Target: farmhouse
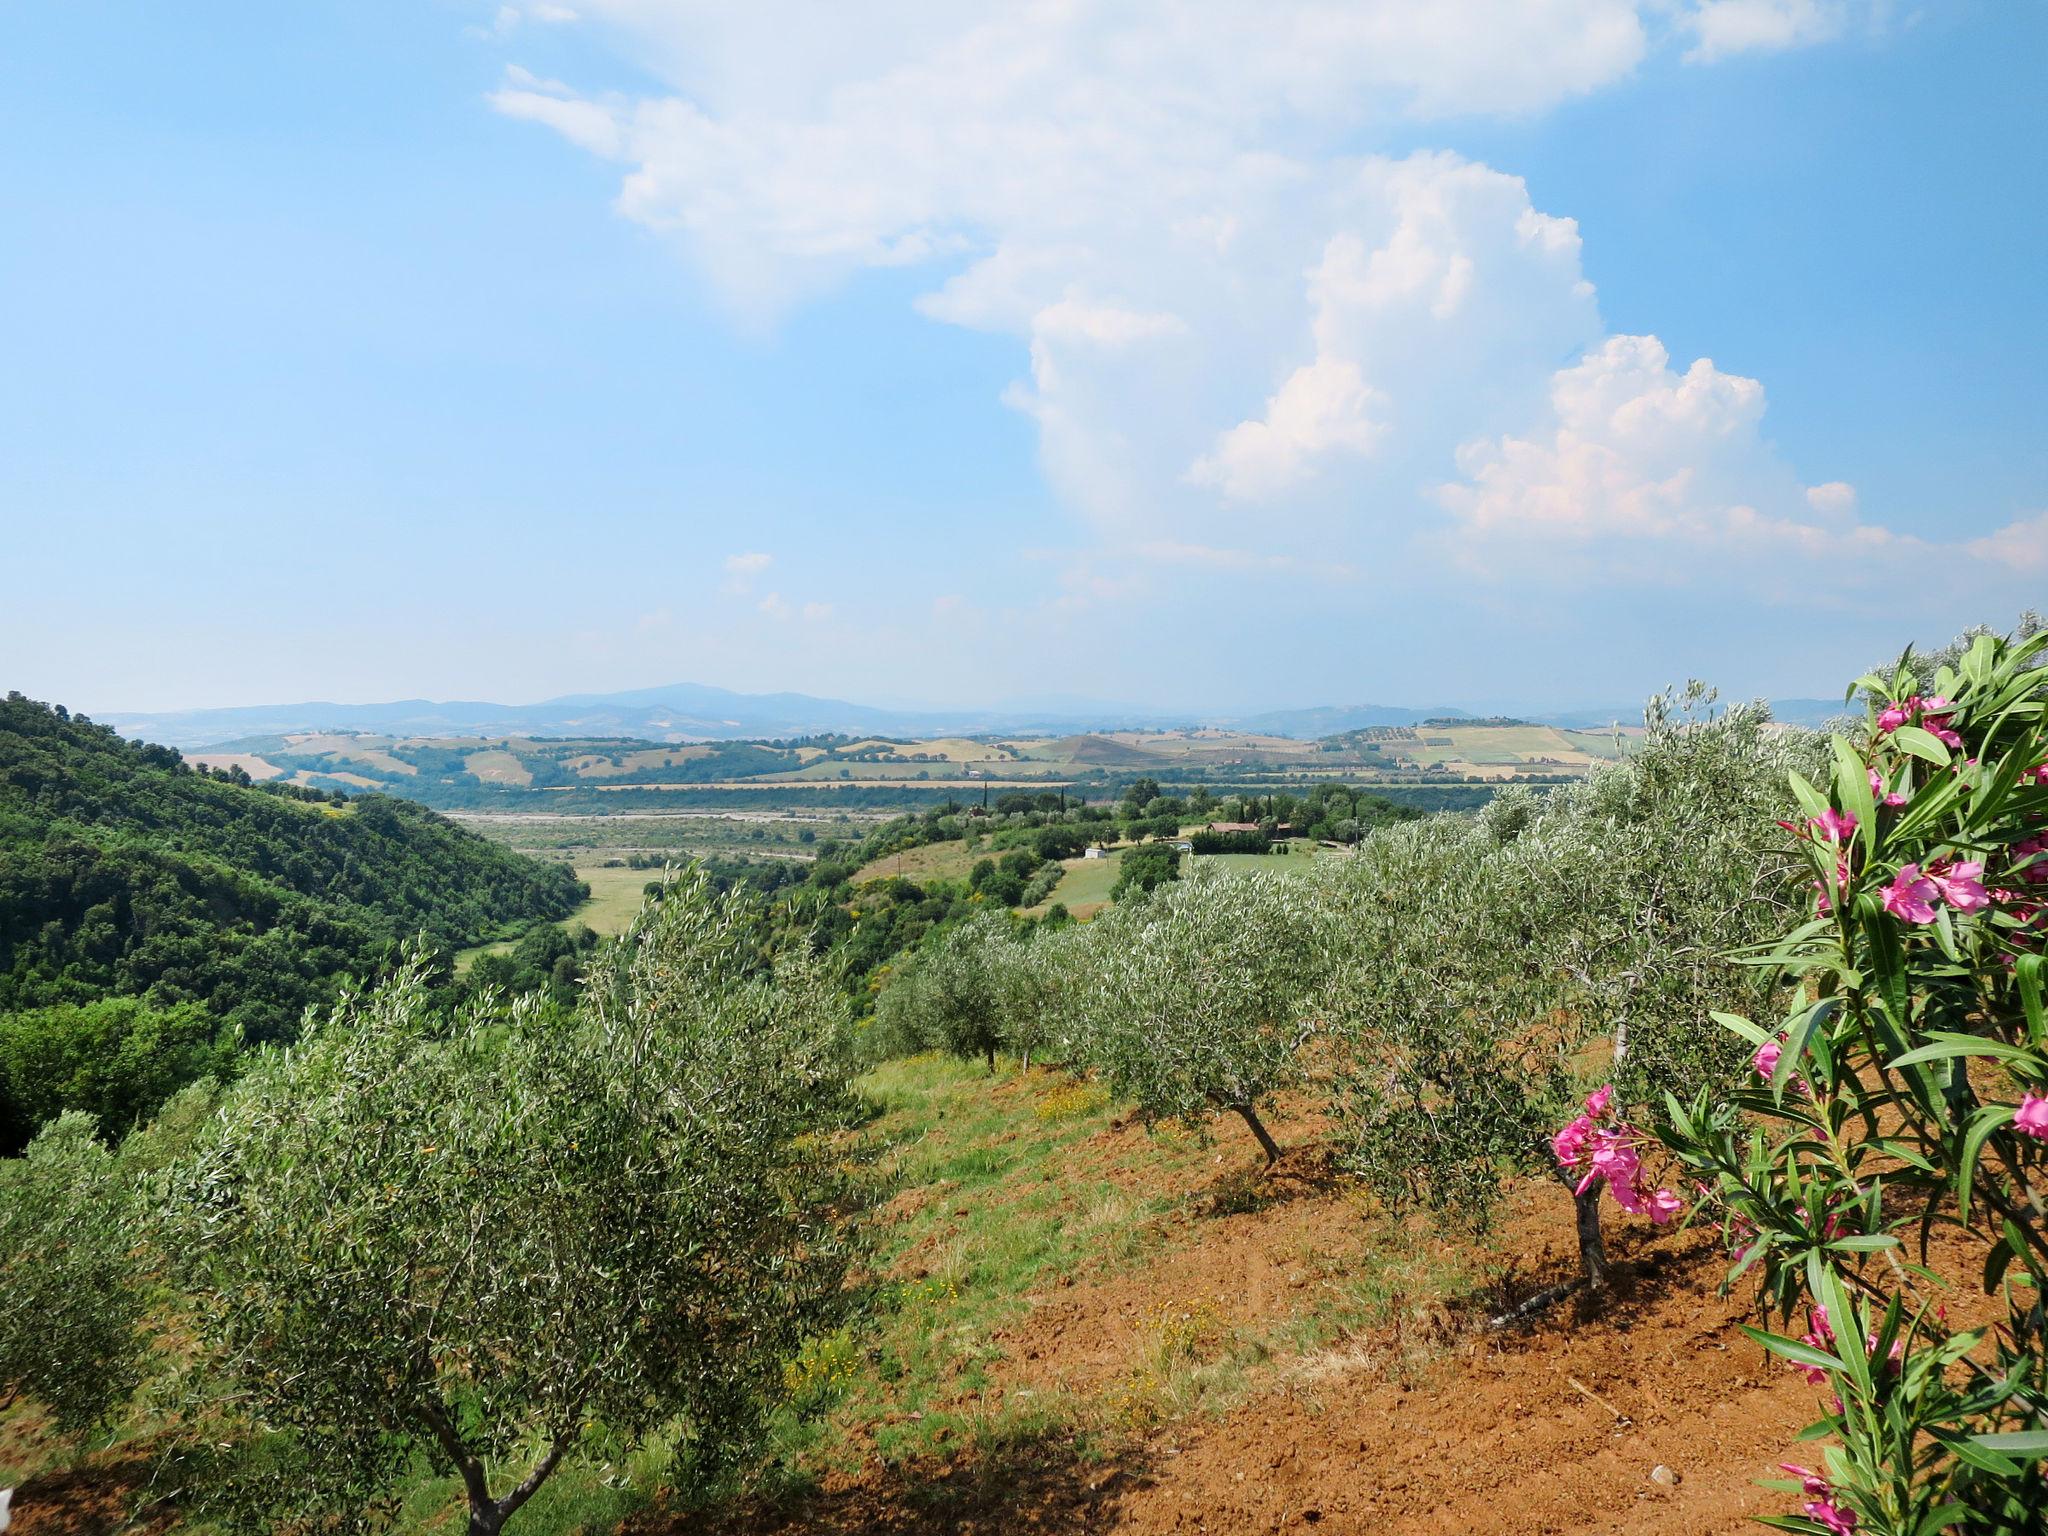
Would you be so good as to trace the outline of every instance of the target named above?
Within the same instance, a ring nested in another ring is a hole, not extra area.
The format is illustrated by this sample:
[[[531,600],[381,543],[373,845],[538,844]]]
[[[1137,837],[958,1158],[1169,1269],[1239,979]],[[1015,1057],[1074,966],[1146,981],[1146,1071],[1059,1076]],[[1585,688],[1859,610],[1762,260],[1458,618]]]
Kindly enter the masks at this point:
[[[1083,858],[1089,860],[1098,860],[1106,857],[1105,849],[1099,845],[1091,845],[1084,849]]]

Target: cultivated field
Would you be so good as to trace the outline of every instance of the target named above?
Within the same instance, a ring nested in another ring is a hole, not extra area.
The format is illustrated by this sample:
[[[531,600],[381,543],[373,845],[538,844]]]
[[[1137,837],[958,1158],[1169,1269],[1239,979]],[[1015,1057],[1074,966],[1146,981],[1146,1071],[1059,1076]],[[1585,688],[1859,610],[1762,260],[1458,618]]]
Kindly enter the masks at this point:
[[[251,738],[194,761],[242,765],[252,776],[349,789],[382,788],[439,805],[520,809],[532,801],[605,791],[647,806],[663,803],[651,797],[714,794],[784,795],[791,806],[833,791],[922,792],[967,800],[1010,791],[1060,791],[1102,799],[1140,775],[1257,788],[1335,778],[1368,786],[1577,776],[1625,751],[1632,733],[1563,730],[1544,725],[1459,725],[1369,728],[1312,741],[1217,729],[1100,732],[1060,737],[908,740],[822,738],[802,744],[431,737],[407,739],[333,733]]]

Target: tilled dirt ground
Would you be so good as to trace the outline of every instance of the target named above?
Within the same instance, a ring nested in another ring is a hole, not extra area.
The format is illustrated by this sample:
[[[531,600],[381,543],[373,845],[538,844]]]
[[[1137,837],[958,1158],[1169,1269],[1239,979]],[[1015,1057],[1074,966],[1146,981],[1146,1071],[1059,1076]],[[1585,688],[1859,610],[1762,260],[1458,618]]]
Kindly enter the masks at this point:
[[[1787,1509],[1786,1496],[1758,1487],[1818,1410],[1813,1389],[1739,1332],[1747,1307],[1715,1293],[1727,1261],[1710,1235],[1657,1233],[1621,1218],[1609,1224],[1617,1280],[1598,1306],[1567,1301],[1517,1328],[1488,1329],[1481,1318],[1422,1303],[1382,1331],[1357,1333],[1319,1350],[1267,1359],[1229,1412],[1193,1414],[1083,1454],[1071,1435],[1002,1446],[940,1464],[885,1468],[876,1460],[795,1507],[738,1514],[728,1528],[752,1533],[1265,1532],[1300,1530],[1394,1536],[1464,1533],[1698,1533],[1748,1530],[1747,1516]],[[1160,1304],[1182,1297],[1213,1297],[1234,1329],[1253,1329],[1301,1313],[1366,1230],[1352,1187],[1323,1175],[1309,1153],[1291,1155],[1256,1210],[1182,1217],[1186,1230],[1140,1268],[1061,1277],[1004,1338],[1003,1390],[1102,1394],[1144,1357]],[[1519,1295],[1571,1273],[1569,1207],[1554,1187],[1532,1182],[1514,1195],[1503,1248],[1516,1256]],[[1225,1134],[1225,1163],[1245,1165],[1244,1150]],[[1207,1165],[1199,1176],[1231,1188],[1232,1173]],[[1440,1242],[1416,1230],[1401,1239],[1419,1246]]]

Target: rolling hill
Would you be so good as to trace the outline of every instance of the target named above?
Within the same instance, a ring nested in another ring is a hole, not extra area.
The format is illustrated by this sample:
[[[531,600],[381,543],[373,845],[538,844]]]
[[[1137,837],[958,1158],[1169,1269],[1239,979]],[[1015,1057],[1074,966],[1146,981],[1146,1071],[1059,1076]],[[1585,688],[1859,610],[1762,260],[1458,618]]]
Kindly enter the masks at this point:
[[[451,948],[497,936],[514,924],[567,915],[583,895],[571,872],[509,851],[408,800],[380,795],[340,799],[294,787],[253,788],[195,771],[169,748],[126,742],[110,729],[14,693],[0,701],[0,1012],[126,996],[166,1006],[193,1002],[256,1040],[286,1033],[307,1006],[325,998],[344,974],[369,970],[400,940],[420,933]]]

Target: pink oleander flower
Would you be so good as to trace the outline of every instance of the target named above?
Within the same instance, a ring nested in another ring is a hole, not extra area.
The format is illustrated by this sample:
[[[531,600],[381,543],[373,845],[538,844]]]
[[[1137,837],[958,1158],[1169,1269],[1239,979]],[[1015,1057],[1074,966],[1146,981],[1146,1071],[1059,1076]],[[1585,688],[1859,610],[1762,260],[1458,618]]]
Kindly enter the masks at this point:
[[[1882,805],[1888,807],[1897,807],[1906,804],[1907,797],[1904,793],[1887,790],[1887,781],[1878,769],[1872,767],[1868,770],[1870,790],[1873,796]]]
[[[1683,1209],[1683,1202],[1669,1189],[1659,1188],[1647,1198],[1647,1213],[1654,1224],[1663,1225],[1675,1218]]]
[[[1954,861],[1940,859],[1931,864],[1926,871],[1927,878],[1951,907],[1964,912],[1980,910],[1990,904],[1990,897],[1981,880],[1985,868],[1981,861]]]
[[[1905,1353],[1905,1340],[1896,1338],[1889,1349],[1886,1358],[1886,1365],[1890,1370],[1895,1372],[1903,1360]],[[1878,1334],[1873,1330],[1866,1334],[1866,1354],[1877,1349]]]
[[[1833,911],[1833,895],[1827,882],[1817,879],[1811,882],[1817,893],[1817,910],[1823,916]],[[1845,856],[1837,860],[1834,881],[1835,889],[1847,887],[1851,874],[1850,865]]]
[[[1840,1507],[1827,1498],[1809,1500],[1802,1507],[1808,1518],[1823,1526],[1835,1536],[1853,1536],[1858,1520],[1856,1512]]]
[[[1593,1124],[1589,1118],[1581,1115],[1557,1132],[1552,1141],[1553,1150],[1560,1165],[1566,1168],[1577,1168],[1586,1142],[1593,1132]]]
[[[1858,824],[1856,816],[1829,807],[1819,815],[1810,819],[1807,825],[1811,832],[1821,840],[1836,843],[1846,843],[1853,836]]]
[[[1952,729],[1953,701],[1944,697],[1936,697],[1922,700],[1920,726],[1953,750],[1963,749],[1963,739]]]
[[[2014,842],[2008,851],[2014,871],[2025,881],[2036,882],[2048,876],[2048,860],[2040,856],[2048,852],[2048,837],[2036,837]]]
[[[2044,762],[2023,774],[2023,778],[2032,778],[2037,785],[2048,786],[2048,762]]]
[[[1932,923],[1937,913],[1934,904],[1940,894],[1933,882],[1925,877],[1917,863],[1910,863],[1903,866],[1892,882],[1881,893],[1881,902],[1886,911],[1906,922],[1917,924]]]
[[[1880,733],[1889,733],[1910,722],[1923,701],[1917,696],[1913,696],[1903,701],[1891,701],[1879,714],[1877,723]]]
[[[1815,1471],[1795,1464],[1779,1463],[1780,1468],[1800,1480],[1802,1484],[1802,1491],[1810,1497],[1819,1498],[1829,1497],[1832,1491],[1829,1483]]]
[[[1810,1309],[1810,1329],[1801,1336],[1801,1342],[1815,1349],[1828,1350],[1834,1346],[1835,1338],[1825,1306],[1817,1304]],[[1826,1384],[1828,1373],[1823,1367],[1794,1363],[1794,1367],[1810,1385]]]
[[[1613,1095],[1613,1085],[1602,1086],[1585,1100],[1585,1111],[1587,1116],[1597,1118],[1606,1112]]]
[[[1631,1202],[1638,1199],[1636,1183],[1640,1170],[1640,1159],[1627,1130],[1602,1129],[1594,1131],[1588,1171],[1575,1190],[1575,1194],[1581,1194],[1604,1178],[1626,1209],[1636,1209]]]
[[[2038,1140],[2048,1141],[2048,1097],[2030,1092],[2025,1094],[2015,1112],[2013,1125],[2017,1131]]]
[[[1770,1080],[1774,1073],[1782,1053],[1782,1046],[1781,1039],[1768,1040],[1758,1047],[1752,1058],[1752,1067],[1758,1077],[1766,1081]]]

